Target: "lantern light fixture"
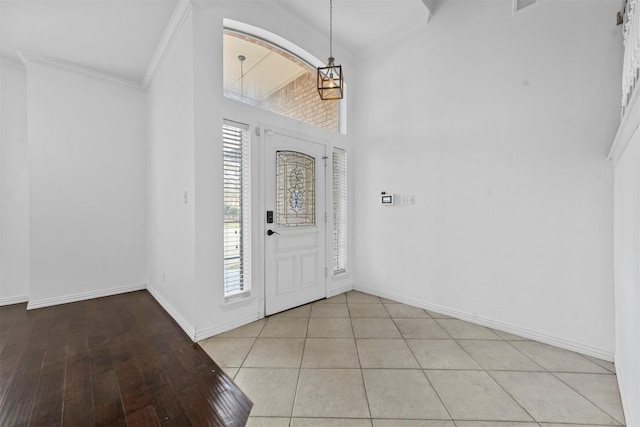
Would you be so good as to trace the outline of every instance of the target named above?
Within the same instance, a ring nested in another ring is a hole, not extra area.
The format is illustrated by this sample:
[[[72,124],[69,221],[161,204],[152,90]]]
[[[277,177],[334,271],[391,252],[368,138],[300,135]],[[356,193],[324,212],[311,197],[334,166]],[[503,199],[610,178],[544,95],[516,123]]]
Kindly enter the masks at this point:
[[[332,6],[333,0],[329,0],[330,4],[329,36],[330,40],[330,54],[326,67],[317,67],[317,87],[321,100],[335,100],[342,99],[344,95],[344,78],[341,65],[335,65],[335,61],[332,50]]]

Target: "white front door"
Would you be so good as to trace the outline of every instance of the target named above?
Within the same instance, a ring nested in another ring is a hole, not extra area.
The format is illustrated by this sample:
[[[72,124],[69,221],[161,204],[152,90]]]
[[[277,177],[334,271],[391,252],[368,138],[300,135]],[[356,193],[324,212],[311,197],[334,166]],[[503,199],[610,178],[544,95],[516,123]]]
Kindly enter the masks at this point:
[[[326,297],[325,276],[325,146],[313,142],[266,131],[265,140],[265,205],[267,213],[265,219],[265,314],[269,315]]]

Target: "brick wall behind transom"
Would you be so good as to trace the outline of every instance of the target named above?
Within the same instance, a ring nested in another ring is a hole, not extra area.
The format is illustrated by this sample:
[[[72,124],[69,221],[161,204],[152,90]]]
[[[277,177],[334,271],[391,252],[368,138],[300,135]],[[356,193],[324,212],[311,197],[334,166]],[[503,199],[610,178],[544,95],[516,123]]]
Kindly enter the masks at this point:
[[[262,101],[261,107],[274,112],[333,131],[337,131],[338,125],[338,101],[322,101],[316,89],[316,77],[315,73],[308,72],[297,78],[270,95]]]

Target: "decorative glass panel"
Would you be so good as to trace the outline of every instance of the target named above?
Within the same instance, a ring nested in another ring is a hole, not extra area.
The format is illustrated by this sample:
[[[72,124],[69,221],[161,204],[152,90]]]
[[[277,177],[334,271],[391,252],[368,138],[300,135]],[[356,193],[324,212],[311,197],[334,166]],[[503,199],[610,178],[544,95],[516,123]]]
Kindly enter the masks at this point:
[[[315,159],[305,154],[291,151],[277,151],[276,156],[276,224],[280,227],[303,226],[314,226],[316,222],[315,213]]]

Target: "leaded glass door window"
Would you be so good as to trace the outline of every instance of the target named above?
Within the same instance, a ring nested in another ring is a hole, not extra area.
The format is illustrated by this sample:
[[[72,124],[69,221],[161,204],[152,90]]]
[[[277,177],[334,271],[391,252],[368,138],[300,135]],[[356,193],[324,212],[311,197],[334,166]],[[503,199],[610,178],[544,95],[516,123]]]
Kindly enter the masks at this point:
[[[315,158],[303,153],[292,151],[277,151],[276,156],[276,223],[278,227],[314,226],[316,222],[315,207],[316,203],[315,196]]]

